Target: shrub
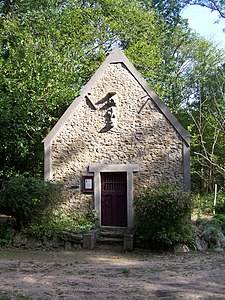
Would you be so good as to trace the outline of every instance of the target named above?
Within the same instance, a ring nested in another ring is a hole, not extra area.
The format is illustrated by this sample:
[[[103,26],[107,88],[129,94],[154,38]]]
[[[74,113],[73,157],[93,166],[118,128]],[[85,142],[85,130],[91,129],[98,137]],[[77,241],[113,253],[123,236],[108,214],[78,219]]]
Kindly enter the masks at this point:
[[[210,247],[215,246],[221,246],[218,244],[225,244],[225,236],[224,238],[225,230],[225,215],[216,215],[212,218],[207,218],[197,219],[196,222],[197,229],[198,231],[198,235],[207,242],[210,246]]]
[[[191,200],[189,194],[170,185],[160,185],[153,188],[149,187],[143,190],[136,198],[134,202],[135,218],[135,232],[138,238],[145,244],[149,246],[172,246],[179,243],[192,243],[192,236],[190,223],[191,215]]]
[[[9,181],[4,187],[1,192],[0,197],[0,211],[5,214],[10,215],[16,218],[19,227],[24,226],[31,223],[32,221],[37,220],[42,216],[44,210],[47,211],[52,209],[54,205],[60,201],[62,197],[62,189],[60,185],[55,184],[48,182],[46,182],[38,178],[18,176],[19,177],[11,178]]]
[[[51,214],[45,214],[38,220],[36,220],[27,226],[22,229],[22,234],[26,236],[31,236],[35,237],[40,240],[44,239],[46,237],[48,238],[59,237],[65,232],[79,233],[83,233],[87,232],[95,227],[95,222],[94,213],[89,212],[87,216],[79,215],[75,213],[67,212],[63,211],[59,209],[54,209]]]
[[[9,221],[4,221],[6,222],[0,222],[0,246],[3,246],[9,244],[11,239],[11,225]]]
[[[225,214],[225,192],[224,190],[220,190],[217,195],[217,202],[215,210],[217,214]]]
[[[224,235],[225,235],[225,214],[217,214],[213,217],[212,222],[213,220],[215,224],[215,221],[220,227]]]

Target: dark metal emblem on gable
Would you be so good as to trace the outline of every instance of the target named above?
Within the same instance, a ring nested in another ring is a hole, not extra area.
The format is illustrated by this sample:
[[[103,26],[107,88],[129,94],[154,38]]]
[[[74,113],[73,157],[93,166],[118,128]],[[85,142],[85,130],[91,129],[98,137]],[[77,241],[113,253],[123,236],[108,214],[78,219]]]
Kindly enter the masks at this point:
[[[91,93],[88,93],[85,97],[88,105],[94,110],[98,110],[99,105],[100,106],[99,110],[104,111],[105,111],[104,117],[105,119],[105,125],[100,131],[100,133],[106,132],[114,128],[117,128],[118,114],[118,97],[116,93],[117,92],[109,92],[105,97],[100,100],[95,104],[93,100],[92,101],[92,97]]]

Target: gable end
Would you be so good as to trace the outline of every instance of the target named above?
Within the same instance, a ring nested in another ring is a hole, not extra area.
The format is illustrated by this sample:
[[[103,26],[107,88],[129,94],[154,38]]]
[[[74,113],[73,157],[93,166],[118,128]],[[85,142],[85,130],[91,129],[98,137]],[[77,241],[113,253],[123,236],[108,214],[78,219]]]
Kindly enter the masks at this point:
[[[71,104],[49,133],[43,140],[42,142],[49,144],[53,138],[58,132],[68,119],[71,117],[75,110],[81,102],[87,100],[93,104],[91,100],[88,96],[88,93],[104,72],[109,64],[115,64],[122,63],[129,72],[142,87],[146,92],[155,104],[159,110],[166,118],[180,136],[185,143],[188,148],[190,145],[190,135],[188,132],[179,122],[173,115],[167,107],[158,96],[150,87],[147,82],[140,74],[134,66],[119,48],[115,47],[106,59],[91,78],[81,91],[81,93]]]

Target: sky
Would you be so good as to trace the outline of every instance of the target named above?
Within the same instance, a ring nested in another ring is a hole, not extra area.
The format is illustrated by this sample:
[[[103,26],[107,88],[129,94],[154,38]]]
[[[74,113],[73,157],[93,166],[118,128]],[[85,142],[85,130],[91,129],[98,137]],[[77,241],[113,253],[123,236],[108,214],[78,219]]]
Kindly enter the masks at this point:
[[[212,39],[216,44],[220,42],[219,48],[224,48],[225,50],[225,32],[223,32],[223,28],[225,28],[225,19],[220,18],[220,20],[218,16],[218,13],[214,12],[211,12],[211,10],[203,7],[197,6],[193,6],[193,5],[188,7],[183,10],[182,15],[183,17],[188,19],[189,23],[189,26],[192,28],[200,34],[208,39]],[[214,23],[218,20],[219,19],[219,23]]]

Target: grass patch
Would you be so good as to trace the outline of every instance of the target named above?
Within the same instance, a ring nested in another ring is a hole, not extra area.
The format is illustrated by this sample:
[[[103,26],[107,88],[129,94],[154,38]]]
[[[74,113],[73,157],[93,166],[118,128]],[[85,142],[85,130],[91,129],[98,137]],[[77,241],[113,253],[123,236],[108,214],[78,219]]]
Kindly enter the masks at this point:
[[[19,294],[14,296],[7,294],[1,293],[0,291],[0,300],[9,300],[13,299],[18,300],[32,300],[32,298],[30,297]]]
[[[121,270],[121,273],[126,276],[130,275],[131,271],[129,269],[125,268]]]

